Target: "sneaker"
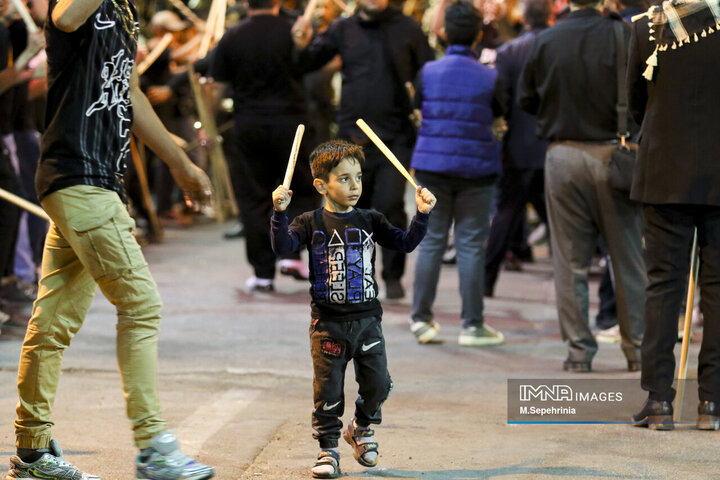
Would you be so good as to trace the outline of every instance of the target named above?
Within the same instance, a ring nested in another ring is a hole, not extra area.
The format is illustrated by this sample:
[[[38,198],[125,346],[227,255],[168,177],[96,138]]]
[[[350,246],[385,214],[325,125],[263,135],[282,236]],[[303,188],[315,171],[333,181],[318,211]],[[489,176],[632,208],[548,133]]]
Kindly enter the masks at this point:
[[[311,470],[313,478],[328,479],[332,479],[340,477],[341,473],[339,465],[340,456],[337,449],[329,449],[327,450],[322,450],[318,455],[317,461]]]
[[[426,344],[432,342],[438,334],[440,327],[437,323],[433,321],[429,322],[420,321],[416,321],[411,324],[410,329],[420,344]]]
[[[378,462],[378,443],[374,441],[374,431],[368,427],[361,427],[356,424],[356,420],[354,418],[349,424],[343,435],[343,437],[346,441],[353,449],[353,453],[354,457],[359,464],[365,467],[375,467]]]
[[[13,456],[10,460],[10,465],[6,480],[17,479],[60,480],[101,480],[100,477],[80,472],[77,468],[63,459],[62,455],[62,451],[57,441],[51,440],[49,448],[50,452],[43,454],[37,461],[30,463],[25,463],[17,456]]]
[[[151,446],[148,454],[137,454],[137,480],[204,480],[213,477],[215,471],[210,467],[196,461],[179,450],[179,443],[172,431],[167,431],[153,437],[150,441]]]
[[[504,342],[504,335],[500,332],[487,325],[480,327],[472,326],[462,329],[458,341],[459,345],[464,346],[484,346],[499,345]]]
[[[273,279],[268,279],[260,278],[253,276],[246,281],[245,285],[246,289],[252,292],[262,292],[267,293],[274,292],[274,288]]]
[[[290,276],[297,280],[309,280],[309,270],[306,264],[302,260],[292,259],[284,259],[277,262],[280,269],[280,273],[284,275]]]
[[[223,239],[230,240],[244,237],[245,231],[243,222],[238,222],[233,228],[223,233]]]
[[[619,325],[615,325],[615,326],[602,330],[596,334],[595,338],[597,342],[602,343],[607,343],[612,344],[621,342],[621,338],[619,330]]]

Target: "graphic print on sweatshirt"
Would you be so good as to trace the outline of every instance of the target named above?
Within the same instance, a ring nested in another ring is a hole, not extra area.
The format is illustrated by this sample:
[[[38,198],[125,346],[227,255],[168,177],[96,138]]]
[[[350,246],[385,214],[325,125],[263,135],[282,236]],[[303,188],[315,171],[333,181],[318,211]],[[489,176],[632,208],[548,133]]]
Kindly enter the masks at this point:
[[[314,298],[325,303],[339,304],[367,302],[377,297],[373,279],[373,255],[375,247],[372,234],[360,228],[347,227],[342,234],[333,228],[329,239],[324,231],[318,230],[313,232],[311,244],[311,252],[314,275],[314,282],[312,286],[312,293]]]

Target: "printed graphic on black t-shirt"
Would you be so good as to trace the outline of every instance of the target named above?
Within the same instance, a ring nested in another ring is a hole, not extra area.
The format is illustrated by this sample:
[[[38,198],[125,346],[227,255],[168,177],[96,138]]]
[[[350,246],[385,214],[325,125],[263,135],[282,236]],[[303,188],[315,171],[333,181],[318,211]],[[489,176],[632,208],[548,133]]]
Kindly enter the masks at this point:
[[[323,230],[314,230],[311,243],[311,260],[314,272],[313,297],[317,300],[326,303],[340,304],[365,302],[375,299],[377,295],[373,275],[374,242],[371,234],[361,228],[347,227],[341,234],[335,229],[331,230],[329,239]]]
[[[78,184],[91,185],[122,192],[121,178],[126,166],[126,159],[129,153],[130,131],[133,119],[130,95],[130,80],[136,53],[137,24],[135,7],[131,0],[105,0],[78,31],[68,33],[60,30],[52,23],[52,11],[57,1],[52,1],[48,22],[46,26],[49,86],[45,133],[43,137],[41,161],[37,177],[37,190],[41,198],[55,190]]]

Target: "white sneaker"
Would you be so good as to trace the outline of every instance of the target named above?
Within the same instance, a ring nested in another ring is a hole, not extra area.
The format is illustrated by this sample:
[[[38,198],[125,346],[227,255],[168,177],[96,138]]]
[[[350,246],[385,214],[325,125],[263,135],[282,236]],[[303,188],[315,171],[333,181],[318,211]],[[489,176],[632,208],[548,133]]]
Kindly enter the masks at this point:
[[[417,321],[412,323],[410,329],[420,344],[425,344],[431,342],[437,335],[439,331],[440,325],[433,321],[429,322]]]
[[[246,289],[252,292],[274,292],[274,287],[273,280],[271,279],[257,278],[259,277],[252,276],[246,281],[245,285]]]
[[[596,334],[595,338],[597,342],[602,343],[609,343],[607,344],[620,343],[621,341],[621,336],[619,330],[619,325],[615,325],[615,326],[602,330]]]
[[[462,346],[488,346],[499,345],[504,342],[504,335],[500,332],[487,325],[480,327],[472,326],[465,328],[463,328],[459,336],[458,343]]]

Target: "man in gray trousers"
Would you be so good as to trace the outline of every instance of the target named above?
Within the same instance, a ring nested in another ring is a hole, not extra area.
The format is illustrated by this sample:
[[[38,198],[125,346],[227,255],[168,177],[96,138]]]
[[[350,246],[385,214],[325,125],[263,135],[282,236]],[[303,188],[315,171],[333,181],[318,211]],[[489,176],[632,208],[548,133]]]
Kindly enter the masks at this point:
[[[518,102],[528,112],[537,115],[539,136],[551,142],[546,156],[545,171],[546,202],[552,242],[553,262],[558,314],[563,337],[568,342],[569,352],[563,368],[570,371],[588,372],[598,347],[589,327],[588,314],[588,274],[599,234],[603,237],[610,253],[616,284],[617,306],[622,348],[630,371],[639,370],[646,280],[642,256],[640,206],[629,199],[628,195],[611,189],[608,181],[610,160],[617,132],[617,51],[615,37],[616,20],[601,16],[602,2],[595,0],[575,0],[571,5],[571,12],[566,20],[538,35],[520,79],[518,90]],[[626,45],[630,26],[624,25]]]

